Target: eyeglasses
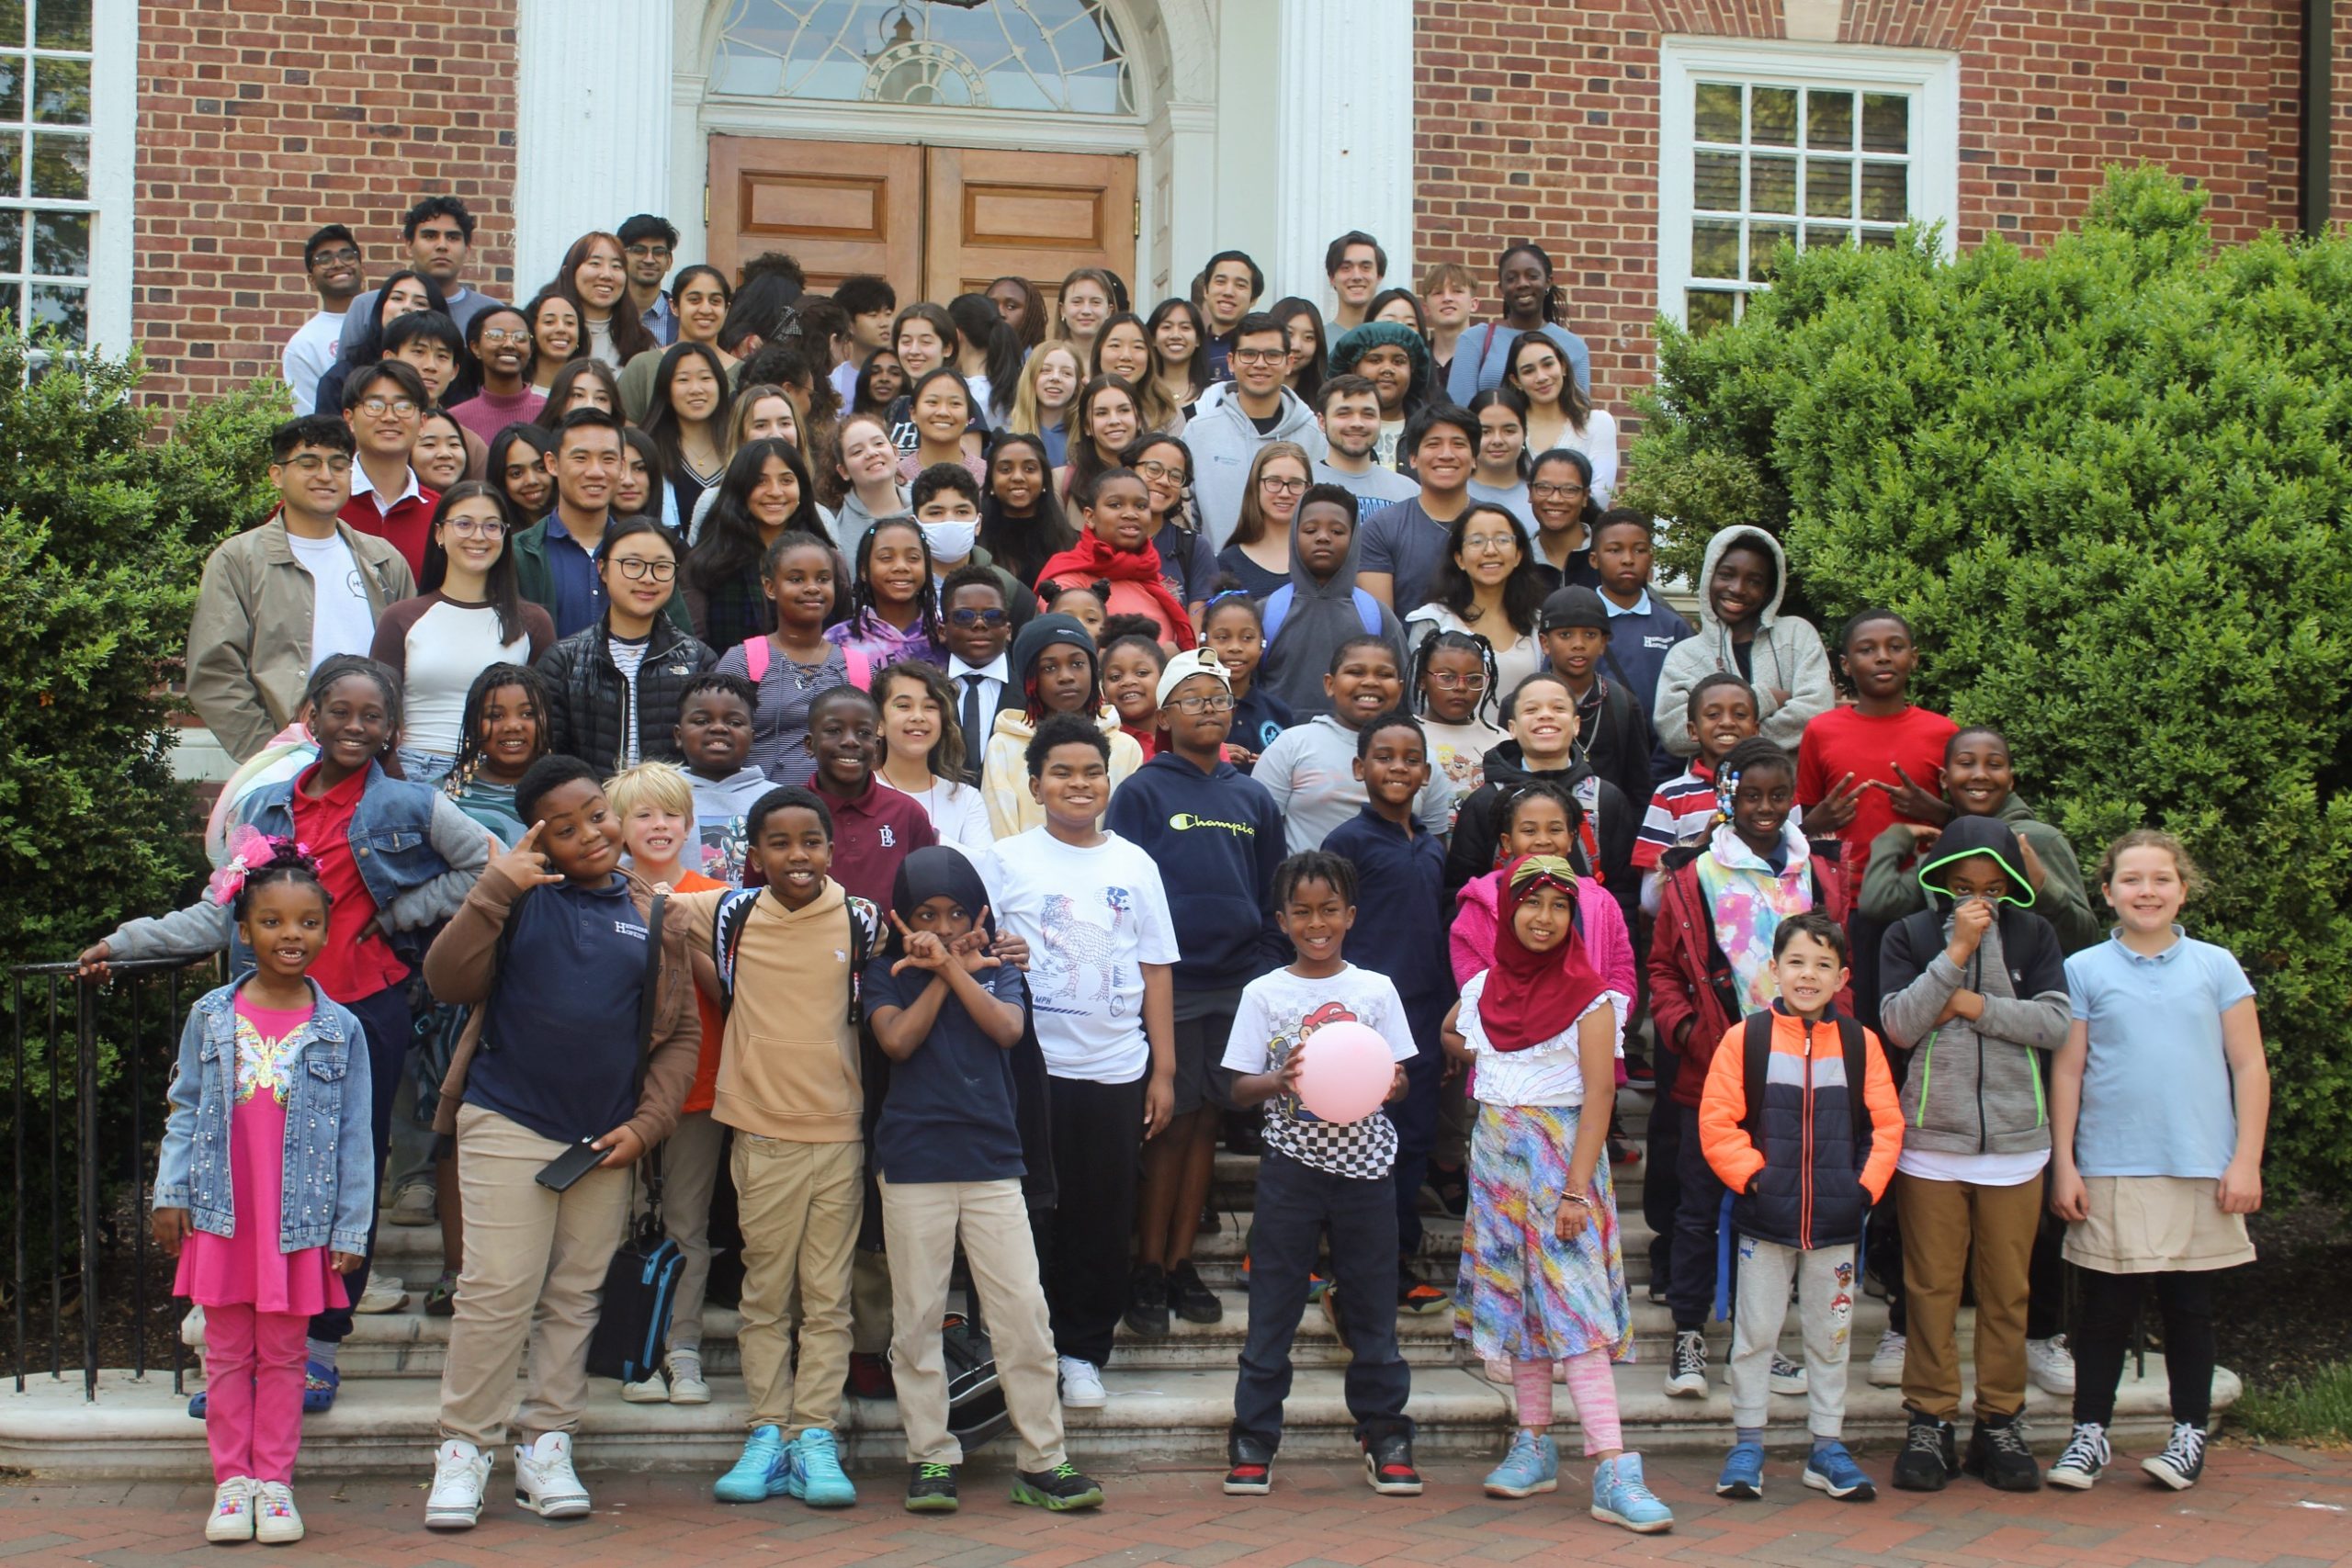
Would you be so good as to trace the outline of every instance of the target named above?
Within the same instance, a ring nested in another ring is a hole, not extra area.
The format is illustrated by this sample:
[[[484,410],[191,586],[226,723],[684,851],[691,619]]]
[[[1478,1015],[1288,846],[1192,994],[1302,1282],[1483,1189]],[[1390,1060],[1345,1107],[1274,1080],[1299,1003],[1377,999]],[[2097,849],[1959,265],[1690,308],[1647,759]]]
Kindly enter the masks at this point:
[[[486,345],[512,344],[519,346],[527,345],[532,339],[528,329],[507,329],[492,327],[484,329],[480,335],[480,341]]]
[[[1508,534],[1495,535],[1479,534],[1464,536],[1464,548],[1470,552],[1501,552],[1517,545],[1516,536]]]
[[[1234,709],[1236,702],[1233,696],[1226,693],[1189,695],[1174,698],[1171,705],[1186,715],[1197,715],[1203,713],[1227,713]]]
[[[1277,493],[1302,493],[1309,483],[1305,478],[1286,478],[1266,475],[1261,477],[1259,483],[1261,489]]]
[[[356,265],[361,259],[360,254],[356,248],[345,247],[333,250],[322,250],[312,254],[310,265],[315,266],[322,265]]]
[[[671,249],[665,245],[638,243],[626,246],[626,254],[632,258],[643,259],[666,258],[672,254]]]
[[[1453,691],[1481,692],[1490,684],[1485,673],[1461,674],[1456,672],[1432,671],[1428,673],[1427,678],[1430,684],[1441,690]]]
[[[416,403],[405,398],[388,400],[381,397],[369,397],[356,405],[359,411],[374,418],[381,418],[390,415],[404,419],[415,416],[420,411]]]
[[[352,458],[346,456],[321,457],[315,454],[304,454],[290,457],[282,465],[305,475],[314,475],[322,471],[337,476],[347,476],[354,465]]]
[[[1179,484],[1189,482],[1189,474],[1186,469],[1152,459],[1145,459],[1134,465],[1135,471],[1148,479],[1172,479]]]
[[[446,521],[442,525],[450,533],[460,537],[496,538],[507,533],[507,524],[495,519],[457,518]]]
[[[625,558],[613,562],[624,577],[635,581],[649,580],[656,583],[670,582],[676,574],[675,561],[649,559],[642,558]]]
[[[1006,624],[1009,619],[1008,612],[1000,608],[981,609],[960,608],[950,611],[948,617],[952,625],[961,627],[969,628],[982,626],[995,627]]]
[[[1565,483],[1534,482],[1529,486],[1531,497],[1539,498],[1566,498],[1587,495],[1589,488],[1581,484]]]
[[[1236,363],[1248,364],[1274,364],[1286,363],[1290,356],[1290,349],[1237,348],[1230,351],[1229,358]]]

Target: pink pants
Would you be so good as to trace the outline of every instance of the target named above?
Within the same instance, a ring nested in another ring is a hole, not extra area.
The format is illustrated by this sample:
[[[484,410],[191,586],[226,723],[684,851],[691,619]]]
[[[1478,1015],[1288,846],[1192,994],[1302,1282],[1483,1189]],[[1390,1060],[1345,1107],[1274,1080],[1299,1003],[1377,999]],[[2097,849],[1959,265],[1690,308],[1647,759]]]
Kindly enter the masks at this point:
[[[300,1440],[308,1317],[299,1314],[258,1312],[250,1305],[206,1306],[207,1437],[217,1483],[237,1476],[289,1483]]]

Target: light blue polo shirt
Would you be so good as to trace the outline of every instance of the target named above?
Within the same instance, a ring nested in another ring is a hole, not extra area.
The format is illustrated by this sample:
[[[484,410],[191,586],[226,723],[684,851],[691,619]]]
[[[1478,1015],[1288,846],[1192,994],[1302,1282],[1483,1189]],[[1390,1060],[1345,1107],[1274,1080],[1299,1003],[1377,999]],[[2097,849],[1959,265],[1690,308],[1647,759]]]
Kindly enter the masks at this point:
[[[2175,943],[2154,957],[2134,953],[2115,937],[2064,960],[2073,1016],[2088,1024],[2088,1052],[2075,1143],[2075,1164],[2085,1178],[2159,1176],[2218,1179],[2234,1153],[2237,1133],[2230,1072],[2223,1051],[2221,1013],[2256,993],[2236,959],[2223,948],[2188,937],[2177,925]]]

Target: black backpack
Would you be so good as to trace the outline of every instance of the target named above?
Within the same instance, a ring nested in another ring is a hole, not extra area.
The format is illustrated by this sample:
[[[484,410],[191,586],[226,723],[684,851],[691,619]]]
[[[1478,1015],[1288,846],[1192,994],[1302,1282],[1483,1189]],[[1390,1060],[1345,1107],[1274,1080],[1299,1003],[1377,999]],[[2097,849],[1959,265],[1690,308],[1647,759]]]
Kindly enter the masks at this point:
[[[1860,1022],[1835,1010],[1825,1021],[1835,1024],[1838,1032],[1848,1088],[1857,1172],[1867,1158],[1873,1129],[1866,1098],[1868,1036]],[[1740,1124],[1752,1144],[1759,1144],[1764,1087],[1767,1081],[1775,1013],[1769,1010],[1747,1015],[1743,1025],[1743,1082],[1746,1111]]]

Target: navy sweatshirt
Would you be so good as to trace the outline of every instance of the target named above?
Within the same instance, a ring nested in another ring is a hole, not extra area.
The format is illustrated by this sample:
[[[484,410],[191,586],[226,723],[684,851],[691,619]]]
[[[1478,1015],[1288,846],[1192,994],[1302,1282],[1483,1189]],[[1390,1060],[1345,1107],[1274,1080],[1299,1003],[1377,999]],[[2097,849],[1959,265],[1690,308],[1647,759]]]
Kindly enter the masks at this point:
[[[1444,888],[1447,849],[1441,838],[1416,827],[1408,839],[1404,829],[1382,818],[1368,806],[1327,836],[1323,850],[1351,860],[1358,874],[1358,915],[1344,946],[1350,963],[1388,976],[1408,1006],[1434,997],[1458,994],[1448,954],[1449,905]]]
[[[1159,869],[1181,953],[1172,976],[1179,989],[1236,989],[1289,958],[1288,945],[1272,919],[1272,874],[1286,853],[1283,817],[1267,788],[1222,761],[1208,773],[1170,750],[1157,754],[1119,785],[1112,797],[1104,826],[1144,850]]]

